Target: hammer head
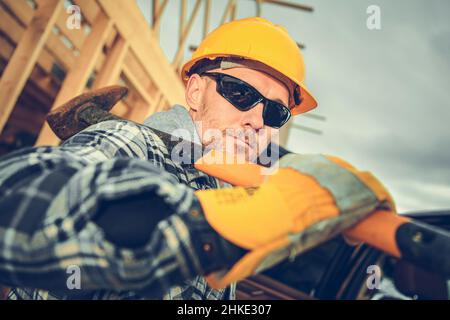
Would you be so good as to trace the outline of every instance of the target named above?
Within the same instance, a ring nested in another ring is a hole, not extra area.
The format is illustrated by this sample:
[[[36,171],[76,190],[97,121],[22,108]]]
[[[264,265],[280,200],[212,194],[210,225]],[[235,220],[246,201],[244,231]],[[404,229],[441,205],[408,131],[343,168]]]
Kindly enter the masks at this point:
[[[52,110],[47,116],[47,121],[50,127],[61,140],[65,140],[91,125],[101,121],[97,118],[91,120],[85,117],[81,117],[81,112],[89,108],[97,109],[107,115],[117,101],[121,99],[127,94],[128,90],[126,87],[114,85],[106,87],[79,95],[60,106]]]

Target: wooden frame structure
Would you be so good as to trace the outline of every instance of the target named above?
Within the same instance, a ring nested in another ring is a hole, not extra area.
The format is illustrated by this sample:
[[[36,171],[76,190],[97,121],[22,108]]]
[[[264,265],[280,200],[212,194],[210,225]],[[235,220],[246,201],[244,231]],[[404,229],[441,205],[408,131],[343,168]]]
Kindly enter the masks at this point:
[[[53,145],[59,142],[45,123],[45,116],[48,111],[86,90],[113,84],[126,84],[131,90],[127,98],[113,109],[113,113],[135,121],[141,122],[151,113],[168,107],[176,103],[184,104],[184,87],[175,70],[165,56],[153,32],[149,27],[136,4],[127,0],[75,0],[71,1],[49,0],[0,0],[0,68],[2,76],[0,82],[0,131],[3,130],[2,139],[8,141],[8,137],[23,131],[35,136],[37,145]],[[81,24],[79,29],[71,29],[67,19],[73,18],[74,12],[69,9],[70,5],[78,5],[81,15]]]

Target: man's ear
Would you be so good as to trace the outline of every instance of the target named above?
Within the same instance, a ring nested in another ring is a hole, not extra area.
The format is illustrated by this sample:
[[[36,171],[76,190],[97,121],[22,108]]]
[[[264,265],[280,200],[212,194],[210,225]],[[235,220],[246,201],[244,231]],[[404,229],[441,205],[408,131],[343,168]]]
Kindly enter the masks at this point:
[[[189,107],[192,112],[197,112],[203,104],[205,85],[205,81],[198,74],[194,74],[190,76],[190,77],[186,85],[185,94],[185,98],[187,103]]]

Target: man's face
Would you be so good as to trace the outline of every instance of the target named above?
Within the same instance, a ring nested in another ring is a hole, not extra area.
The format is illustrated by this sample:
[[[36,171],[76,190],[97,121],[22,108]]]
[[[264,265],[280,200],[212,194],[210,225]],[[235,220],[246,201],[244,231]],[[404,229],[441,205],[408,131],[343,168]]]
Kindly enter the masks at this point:
[[[254,160],[258,154],[262,152],[278,132],[278,130],[265,125],[263,119],[263,104],[259,103],[249,111],[240,111],[224,98],[216,90],[216,81],[209,77],[193,74],[186,85],[186,101],[190,108],[190,114],[196,124],[201,141],[204,146],[231,151],[236,154],[245,155],[246,160]],[[209,71],[228,74],[244,81],[252,86],[268,99],[274,100],[288,106],[289,92],[282,82],[262,72],[248,68],[238,67],[225,70],[218,69]]]

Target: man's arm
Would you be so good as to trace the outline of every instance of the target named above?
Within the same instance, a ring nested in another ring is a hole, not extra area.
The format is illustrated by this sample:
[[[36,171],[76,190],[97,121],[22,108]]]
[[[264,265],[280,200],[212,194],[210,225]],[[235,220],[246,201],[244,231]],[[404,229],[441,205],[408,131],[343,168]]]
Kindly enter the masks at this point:
[[[204,218],[193,191],[180,183],[175,176],[164,171],[164,158],[159,145],[148,131],[139,126],[126,121],[108,121],[93,126],[73,137],[59,148],[47,147],[21,150],[0,159],[0,282],[12,286],[32,287],[60,291],[67,290],[68,267],[75,265],[81,269],[81,289],[135,290],[147,296],[159,297],[170,287],[198,275],[228,267],[243,254],[242,250],[223,239],[211,228]]]

